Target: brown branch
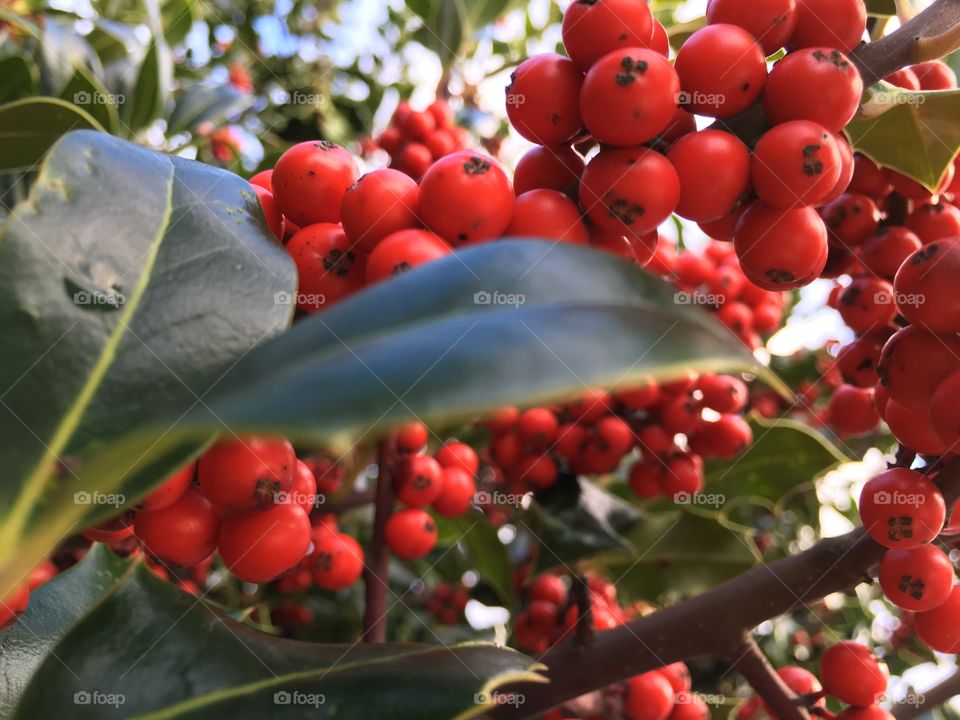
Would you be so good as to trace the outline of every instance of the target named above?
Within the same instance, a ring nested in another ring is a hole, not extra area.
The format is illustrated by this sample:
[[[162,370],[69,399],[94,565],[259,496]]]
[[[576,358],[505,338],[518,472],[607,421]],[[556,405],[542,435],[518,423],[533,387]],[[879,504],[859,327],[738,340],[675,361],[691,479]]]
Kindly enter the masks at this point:
[[[824,539],[802,553],[751,570],[704,593],[608,631],[597,633],[588,649],[578,648],[570,641],[552,647],[540,660],[548,668],[546,685],[516,683],[503,690],[523,694],[525,701],[520,707],[501,706],[490,714],[496,718],[516,718],[534,715],[567,700],[673,662],[703,657],[729,658],[743,645],[743,635],[765,621],[795,610],[835,592],[843,592],[861,583],[886,551],[860,528],[842,536]],[[960,460],[949,461],[937,481],[949,506],[960,496]]]
[[[891,712],[897,720],[911,720],[941,705],[956,696],[960,695],[960,671],[955,671],[953,674],[925,692],[917,693],[910,697],[911,702],[901,702],[891,707]]]
[[[375,508],[373,536],[365,558],[365,608],[363,624],[364,632],[363,638],[365,642],[381,643],[386,641],[387,625],[387,617],[386,598],[389,586],[389,552],[386,540],[386,525],[393,511],[394,493],[392,483],[396,452],[394,435],[389,435],[381,441],[378,456],[378,474],[375,498]]]
[[[779,676],[753,638],[748,633],[744,638],[743,644],[731,661],[731,667],[743,677],[770,709],[772,715],[779,720],[810,720],[810,715],[804,706],[803,699],[796,695]]]

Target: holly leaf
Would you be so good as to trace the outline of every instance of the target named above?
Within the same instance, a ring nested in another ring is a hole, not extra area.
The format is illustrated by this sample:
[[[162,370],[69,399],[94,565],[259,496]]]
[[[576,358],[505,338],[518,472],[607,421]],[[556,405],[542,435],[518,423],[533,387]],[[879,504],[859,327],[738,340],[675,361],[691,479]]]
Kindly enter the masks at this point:
[[[901,89],[882,81],[869,88],[859,117],[847,125],[844,131],[856,152],[862,153],[881,166],[893,169],[914,179],[934,193],[960,149],[960,125],[956,120],[960,112],[960,90],[916,92]]]
[[[224,615],[221,610],[161,579],[142,563],[112,560],[95,550],[75,569],[53,580],[32,597],[29,609],[11,628],[0,633],[0,667],[6,677],[15,676],[17,685],[6,688],[5,707],[16,701],[13,718],[62,717],[99,719],[108,716],[164,718],[311,717],[344,720],[385,717],[417,719],[469,717],[483,713],[495,704],[490,694],[506,682],[543,680],[535,671],[541,667],[522,654],[481,642],[449,646],[416,644],[313,644],[274,637]],[[29,630],[47,625],[54,630],[36,638]],[[81,600],[73,596],[82,581],[90,586]],[[25,667],[12,664],[32,653]]]
[[[506,607],[513,607],[514,600],[513,583],[513,573],[506,547],[500,540],[495,529],[481,514],[470,513],[462,517],[453,519],[440,517],[435,518],[438,526],[440,542],[458,542],[463,544],[482,579],[495,591]]]
[[[242,355],[289,323],[290,306],[275,302],[275,293],[291,293],[295,282],[294,265],[266,228],[256,196],[244,180],[224,171],[152,151],[105,134],[86,132],[69,133],[51,150],[26,201],[17,205],[0,229],[0,385],[5,389],[0,409],[0,458],[6,475],[0,487],[0,584],[5,592],[62,539],[136,501],[150,487],[131,483],[126,471],[132,464],[116,468],[119,483],[104,496],[97,478],[77,479],[86,458],[103,450],[137,424],[156,422],[156,440],[204,397]],[[216,431],[210,428],[143,457],[158,482],[200,450]]]
[[[15,101],[0,106],[0,171],[7,172],[31,169],[40,162],[56,141],[70,131],[84,129],[103,130],[102,126],[85,110],[71,103],[55,98],[40,97]]]

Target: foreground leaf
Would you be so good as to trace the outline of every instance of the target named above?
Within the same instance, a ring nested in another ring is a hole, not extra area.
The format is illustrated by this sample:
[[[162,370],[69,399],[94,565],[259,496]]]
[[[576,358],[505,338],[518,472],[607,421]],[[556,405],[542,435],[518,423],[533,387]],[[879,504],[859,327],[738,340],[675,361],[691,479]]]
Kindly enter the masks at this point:
[[[960,125],[955,121],[960,113],[960,91],[935,91],[919,92],[907,91],[882,82],[871,87],[866,96],[861,117],[848,124],[844,131],[849,139],[854,150],[865,155],[878,164],[893,169],[918,181],[931,192],[935,191],[960,148]]]
[[[126,574],[111,574],[103,595],[50,647],[39,642],[34,649],[43,659],[20,698],[13,718],[53,717],[92,718],[144,716],[154,718],[309,717],[346,720],[376,718],[445,719],[483,712],[491,690],[509,681],[538,679],[533,661],[513,651],[479,643],[447,647],[432,645],[319,645],[276,638],[228,618],[216,608],[162,580],[142,564],[135,564]],[[67,574],[50,582],[44,594],[38,593],[21,623],[37,622],[40,616],[57,616],[59,604],[68,603],[74,580]],[[74,573],[101,575],[83,562]],[[29,646],[29,634],[19,633],[20,644]],[[0,634],[0,643],[5,643],[13,629]],[[102,553],[93,558],[98,564],[104,561]]]
[[[76,478],[85,460],[140,423],[157,422],[153,437],[157,440],[206,395],[238,358],[287,325],[290,307],[274,302],[274,293],[291,291],[295,280],[292,263],[266,229],[256,198],[242,178],[200,164],[163,155],[100,133],[81,132],[68,135],[51,152],[28,198],[5,220],[0,248],[0,384],[5,389],[0,412],[0,458],[5,474],[0,493],[0,588],[7,589],[65,536],[119,510],[118,502],[135,502],[138,489],[127,484],[112,486],[123,498],[98,497],[96,480],[81,485]],[[143,460],[158,481],[199,450],[216,430],[209,428],[178,439]],[[113,469],[123,479],[136,457]]]

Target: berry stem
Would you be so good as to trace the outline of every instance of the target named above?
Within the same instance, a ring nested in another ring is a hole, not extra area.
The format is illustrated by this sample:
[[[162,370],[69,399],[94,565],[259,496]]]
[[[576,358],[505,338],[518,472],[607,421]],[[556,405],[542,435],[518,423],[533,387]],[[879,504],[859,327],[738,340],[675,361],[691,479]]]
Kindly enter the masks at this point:
[[[396,452],[394,435],[390,434],[381,441],[378,453],[378,473],[375,497],[373,537],[366,555],[367,559],[364,575],[365,585],[364,642],[382,643],[386,641],[387,629],[387,616],[386,599],[389,587],[389,553],[386,540],[386,524],[392,514],[394,501],[392,481]]]
[[[747,632],[741,646],[731,658],[731,667],[743,677],[772,711],[772,715],[780,720],[810,720],[810,715],[802,705],[802,701],[786,684],[777,673],[753,638]]]
[[[960,694],[960,671],[955,671],[954,673],[936,685],[926,691],[908,696],[907,701],[896,704],[890,709],[896,720],[912,720],[931,711],[952,698]]]
[[[766,620],[795,610],[835,592],[844,592],[858,585],[879,562],[885,552],[861,527],[845,535],[823,539],[805,552],[768,564],[760,565],[708,591],[608,631],[596,633],[589,648],[578,648],[567,642],[553,647],[539,660],[550,669],[545,673],[550,684],[515,683],[501,688],[501,692],[516,692],[524,694],[525,702],[520,707],[500,706],[489,714],[496,719],[534,716],[562,702],[674,662],[700,657],[731,658],[743,644],[743,634]],[[960,497],[960,458],[949,461],[936,481],[949,507]]]

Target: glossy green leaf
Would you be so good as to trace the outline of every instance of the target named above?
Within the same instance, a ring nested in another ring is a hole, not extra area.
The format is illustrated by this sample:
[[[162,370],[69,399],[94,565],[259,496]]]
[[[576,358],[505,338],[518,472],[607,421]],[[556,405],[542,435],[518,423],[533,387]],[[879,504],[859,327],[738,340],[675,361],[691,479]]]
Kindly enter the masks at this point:
[[[96,77],[84,66],[79,66],[72,77],[61,92],[60,98],[85,110],[108,132],[115,132],[119,122],[117,107],[119,99],[108,91],[101,81]]]
[[[69,19],[47,15],[39,35],[41,46],[38,60],[41,70],[41,88],[44,94],[59,96],[66,83],[72,78],[77,67],[82,65],[87,66],[97,74],[101,71],[99,58],[83,36],[75,32]]]
[[[35,65],[27,58],[17,55],[12,55],[0,59],[0,103],[18,99],[31,93],[36,82],[37,72]]]
[[[151,29],[152,39],[141,62],[131,91],[122,106],[122,119],[129,130],[135,133],[163,114],[166,108],[172,84],[173,71],[172,58],[163,34],[164,26],[158,9],[154,0],[143,0],[147,16],[147,23]]]
[[[217,126],[221,124],[229,117],[249,107],[254,97],[248,93],[241,93],[232,86],[228,84],[213,87],[198,85],[187,88],[178,101],[168,120],[168,133],[172,134],[188,130],[194,130],[199,124],[207,122]]]
[[[541,570],[561,565],[567,565],[607,552],[615,551],[633,553],[634,547],[626,537],[642,520],[642,513],[632,505],[583,478],[563,477],[548,491],[540,494],[528,513],[527,520],[521,522],[521,527],[532,534],[538,546],[537,568]]]
[[[168,0],[162,4],[161,11],[163,22],[165,40],[168,45],[175,46],[182,42],[190,31],[194,22],[199,16],[199,10],[195,0]]]
[[[613,556],[604,564],[609,577],[621,593],[631,600],[655,600],[668,591],[681,595],[697,594],[747,570],[760,559],[750,536],[724,524],[716,514],[700,509],[679,508],[675,510],[648,513],[627,537],[636,550],[630,558],[620,559]]]
[[[67,630],[84,616],[121,577],[131,567],[131,563],[120,558],[99,543],[94,545],[81,562],[31,593],[29,608],[6,631],[0,632],[0,718],[8,717],[34,672]]]
[[[709,460],[705,466],[706,493],[721,493],[728,499],[736,497],[749,497],[760,498],[775,503],[785,494],[803,485],[808,484],[833,466],[853,460],[820,433],[801,423],[787,419],[769,420],[755,416],[750,420],[755,440],[742,455],[730,461]]]
[[[119,717],[182,718],[291,717],[358,719],[378,718],[443,719],[481,714],[489,704],[489,692],[510,680],[537,680],[534,661],[516,652],[480,643],[451,646],[401,644],[320,645],[281,639],[232,620],[202,599],[183,592],[139,563],[121,575],[83,566],[78,571],[98,578],[100,598],[77,619],[68,611],[53,645],[39,641],[33,649],[42,658],[11,717],[18,718],[53,717],[88,718]],[[43,594],[38,594],[20,623],[37,622],[40,616],[55,623],[61,606],[83,605],[69,597],[78,578],[65,575],[50,582]],[[0,634],[0,644],[14,631],[22,653],[30,649],[30,636],[15,627]]]
[[[513,607],[513,572],[509,559],[506,546],[499,540],[496,529],[481,515],[470,513],[462,517],[453,519],[438,517],[437,521],[441,541],[445,538],[449,538],[451,542],[459,542],[463,544],[483,581],[490,585],[507,607]]]
[[[5,220],[0,250],[0,384],[4,389],[0,415],[0,458],[5,474],[0,492],[0,585],[6,591],[63,537],[118,511],[118,501],[130,503],[150,488],[127,474],[138,456],[121,458],[109,490],[95,473],[78,481],[89,456],[98,454],[137,425],[153,423],[154,442],[173,430],[178,419],[199,403],[241,356],[289,323],[290,306],[276,303],[273,295],[292,291],[296,279],[292,263],[266,228],[256,197],[245,181],[225,171],[157,153],[101,133],[69,133],[50,152],[28,198]],[[198,451],[215,430],[209,427],[141,457],[156,482]]]
[[[30,169],[39,163],[57,140],[70,131],[83,129],[104,130],[97,121],[86,111],[71,103],[55,98],[42,97],[20,100],[0,106],[0,172]]]
[[[960,124],[956,121],[960,113],[960,91],[935,91],[919,92],[907,91],[882,82],[871,87],[866,95],[860,118],[847,125],[845,132],[854,150],[865,155],[878,164],[895,170],[915,179],[931,191],[935,190],[960,149]]]
[[[423,26],[413,35],[416,40],[439,56],[441,64],[445,67],[459,55],[465,36],[465,32],[469,33],[468,21],[466,5],[456,0],[416,0],[407,4],[423,19]]]

